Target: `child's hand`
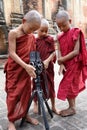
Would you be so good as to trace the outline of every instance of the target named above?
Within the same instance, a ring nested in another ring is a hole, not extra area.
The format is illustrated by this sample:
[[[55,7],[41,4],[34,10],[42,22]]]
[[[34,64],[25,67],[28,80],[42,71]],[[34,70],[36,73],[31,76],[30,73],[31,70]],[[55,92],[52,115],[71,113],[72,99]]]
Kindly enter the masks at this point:
[[[58,74],[60,75],[61,73],[62,75],[65,70],[66,72],[66,69],[64,65],[62,64],[61,63]]]
[[[49,61],[48,60],[44,60],[43,62],[45,69],[47,69],[49,64]]]
[[[36,74],[35,71],[36,69],[31,65],[26,65],[25,69],[29,75],[33,78],[36,78]]]

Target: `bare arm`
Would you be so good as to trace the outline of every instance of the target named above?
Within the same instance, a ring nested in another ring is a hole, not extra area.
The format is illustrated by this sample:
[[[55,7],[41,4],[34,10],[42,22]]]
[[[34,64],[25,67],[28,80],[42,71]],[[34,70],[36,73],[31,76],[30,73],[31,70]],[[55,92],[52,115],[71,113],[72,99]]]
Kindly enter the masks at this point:
[[[53,59],[56,54],[54,51],[46,60],[49,62],[52,60],[53,60]]]
[[[26,70],[29,75],[33,77],[36,77],[36,75],[34,71],[35,71],[35,68],[32,66],[27,64],[22,60],[21,59],[16,53],[16,36],[17,38],[16,34],[17,35],[15,31],[10,31],[9,34],[9,38],[8,36],[9,40],[9,54],[12,59]]]
[[[43,61],[45,68],[47,69],[50,61],[53,60],[53,59],[56,54],[54,51],[47,59]]]
[[[61,73],[62,75],[65,70],[66,72],[66,69],[63,63],[62,63],[59,68],[59,73],[58,71],[59,76]],[[58,47],[57,54],[58,52],[57,57],[57,62],[60,57],[61,59],[61,54],[59,41],[57,45],[58,45]]]
[[[26,63],[24,63],[16,53],[16,32],[15,31],[11,31],[9,34],[9,38],[8,36],[9,40],[9,54],[12,59],[17,63],[19,64],[24,68],[26,68]]]
[[[60,47],[58,40],[56,40],[55,45],[55,51],[57,62],[58,60],[61,56]]]
[[[80,45],[79,41],[79,37],[78,36],[78,40],[77,40],[73,51],[66,55],[67,56],[61,57],[59,58],[58,61],[59,64],[63,64],[62,63],[71,59],[77,55],[79,54]]]
[[[61,56],[60,45],[58,41],[58,60]]]

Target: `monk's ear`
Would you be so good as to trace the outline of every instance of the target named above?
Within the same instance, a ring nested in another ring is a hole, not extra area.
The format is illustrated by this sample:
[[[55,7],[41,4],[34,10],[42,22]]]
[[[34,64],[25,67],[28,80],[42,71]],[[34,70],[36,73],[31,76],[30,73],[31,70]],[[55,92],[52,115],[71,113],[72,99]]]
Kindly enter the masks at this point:
[[[23,19],[22,21],[23,25],[26,21],[26,19]]]
[[[69,21],[70,25],[72,21],[70,18]]]

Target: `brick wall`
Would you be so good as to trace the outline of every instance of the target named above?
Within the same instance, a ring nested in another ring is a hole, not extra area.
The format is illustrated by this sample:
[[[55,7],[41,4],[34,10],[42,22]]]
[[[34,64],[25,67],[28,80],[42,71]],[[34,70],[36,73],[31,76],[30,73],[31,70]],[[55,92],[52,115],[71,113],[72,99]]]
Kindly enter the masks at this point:
[[[11,7],[12,9],[11,4],[11,0],[7,0],[9,1],[7,3],[6,0],[3,0],[4,4],[4,12],[7,25],[11,24],[10,23],[10,19]]]
[[[28,12],[28,11],[33,9],[38,10],[38,0],[23,0],[23,6],[24,14]]]
[[[5,35],[1,27],[0,30],[0,54],[6,54],[7,52],[7,48],[5,40]]]
[[[11,12],[20,13],[21,13],[20,4],[20,0],[7,0],[9,1],[3,0],[4,4],[4,12],[7,25],[11,24],[10,23],[10,16]]]
[[[82,30],[85,36],[86,39],[87,37],[87,0],[79,0],[81,1],[75,0],[71,0],[71,2],[68,0],[68,6],[67,7],[72,19],[72,22],[73,26],[78,27]]]
[[[42,15],[43,13],[43,9],[44,3],[42,3],[42,0],[38,0],[38,9],[37,9]]]
[[[20,14],[21,13],[20,4],[20,0],[6,0],[8,1],[4,0],[3,1],[3,5],[4,13],[5,21],[6,21],[5,25],[2,25],[1,23],[0,32],[0,56],[2,54],[6,54],[8,49],[7,48],[7,43],[6,45],[7,39],[6,40],[7,32],[9,28],[9,25],[11,25],[11,17],[10,16],[12,12],[15,13],[19,13]],[[6,28],[8,27],[8,29]]]

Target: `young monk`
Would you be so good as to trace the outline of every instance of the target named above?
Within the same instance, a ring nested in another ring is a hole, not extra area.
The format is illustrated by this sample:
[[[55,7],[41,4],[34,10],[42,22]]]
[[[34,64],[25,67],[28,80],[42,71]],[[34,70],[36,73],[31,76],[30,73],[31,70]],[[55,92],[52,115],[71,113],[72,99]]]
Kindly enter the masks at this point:
[[[85,42],[84,37],[82,31],[78,28],[71,28],[71,20],[69,15],[68,12],[64,11],[59,11],[56,17],[56,22],[58,26],[62,32],[58,37],[58,64],[60,65],[59,74],[63,73],[63,78],[60,83],[58,92],[57,97],[62,100],[68,99],[69,107],[66,109],[61,111],[60,114],[62,116],[68,116],[72,115],[76,113],[76,105],[75,107],[76,98],[78,95],[80,91],[84,90],[85,86],[85,80],[87,77],[87,55]]]
[[[49,97],[51,100],[52,107],[52,111],[57,114],[58,114],[58,110],[55,107],[55,96],[54,81],[54,64],[53,59],[55,55],[55,52],[54,41],[52,37],[48,35],[48,32],[49,24],[47,20],[43,18],[41,21],[41,25],[38,31],[38,37],[36,39],[36,47],[37,51],[39,51],[42,62],[43,61],[46,71],[47,79],[48,83],[47,81],[48,85]],[[45,95],[47,97],[45,86],[44,74],[42,73],[40,77],[41,77],[41,85]],[[37,102],[35,102],[34,105],[34,112],[37,113],[38,111]]]
[[[30,77],[36,78],[35,69],[35,68],[29,64],[29,54],[31,51],[36,49],[35,44],[35,39],[33,35],[31,33],[38,29],[40,27],[41,21],[41,17],[39,13],[37,11],[33,10],[32,10],[25,15],[22,21],[22,24],[18,27],[10,31],[9,34],[8,38],[9,44],[9,55],[8,60],[5,67],[6,79],[6,84],[7,100],[8,118],[9,121],[8,130],[16,130],[14,122],[19,119],[25,116],[26,116],[26,121],[27,121],[35,125],[39,124],[37,120],[32,118],[28,115],[25,115],[28,106],[28,102],[30,98],[31,94],[31,82]]]

